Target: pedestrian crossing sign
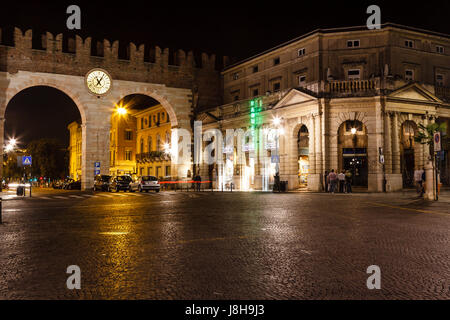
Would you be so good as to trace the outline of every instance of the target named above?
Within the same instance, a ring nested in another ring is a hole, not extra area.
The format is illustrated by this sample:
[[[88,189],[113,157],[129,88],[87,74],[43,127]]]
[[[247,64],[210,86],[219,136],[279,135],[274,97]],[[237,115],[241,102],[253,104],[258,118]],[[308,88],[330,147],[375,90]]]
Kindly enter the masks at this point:
[[[23,156],[22,158],[22,162],[23,166],[31,166],[32,164],[32,157],[30,156]]]

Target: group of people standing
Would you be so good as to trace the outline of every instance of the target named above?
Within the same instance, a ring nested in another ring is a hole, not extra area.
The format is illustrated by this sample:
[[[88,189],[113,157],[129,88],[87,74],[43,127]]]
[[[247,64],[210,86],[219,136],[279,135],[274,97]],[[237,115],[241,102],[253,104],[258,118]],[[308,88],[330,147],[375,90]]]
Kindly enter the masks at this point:
[[[325,184],[325,191],[334,194],[335,192],[344,193],[352,193],[352,174],[349,170],[340,172],[341,173],[336,173],[334,169],[332,169],[331,172],[326,171],[324,176]]]

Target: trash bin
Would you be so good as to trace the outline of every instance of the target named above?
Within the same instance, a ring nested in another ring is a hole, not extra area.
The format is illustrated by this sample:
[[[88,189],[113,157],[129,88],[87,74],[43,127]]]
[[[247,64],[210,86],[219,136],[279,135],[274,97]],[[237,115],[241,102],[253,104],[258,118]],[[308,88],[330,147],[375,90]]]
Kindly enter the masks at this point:
[[[17,189],[17,193],[16,191],[17,196],[24,196],[24,187],[22,186],[18,186]]]

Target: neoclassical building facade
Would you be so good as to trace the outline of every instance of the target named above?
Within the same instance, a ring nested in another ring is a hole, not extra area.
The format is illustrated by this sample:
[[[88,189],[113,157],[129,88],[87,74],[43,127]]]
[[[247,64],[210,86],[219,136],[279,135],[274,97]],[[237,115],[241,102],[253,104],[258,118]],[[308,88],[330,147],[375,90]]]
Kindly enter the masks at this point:
[[[430,147],[415,142],[414,137],[422,125],[445,122],[449,129],[450,111],[450,36],[398,25],[387,24],[378,30],[354,28],[318,30],[226,68],[222,73],[224,104],[198,112],[196,119],[203,122],[203,131],[218,129],[225,134],[227,129],[250,130],[254,139],[243,138],[244,161],[238,161],[237,141],[233,151],[223,147],[224,163],[201,164],[200,171],[203,179],[212,181],[219,188],[228,188],[233,182],[234,188],[244,190],[270,190],[275,174],[279,173],[281,181],[288,181],[289,190],[305,187],[312,191],[324,191],[324,174],[329,170],[353,172],[353,184],[374,192],[393,192],[412,185],[414,170],[424,167],[430,156]],[[444,145],[437,158],[443,184],[448,184],[450,167],[448,156],[449,145]],[[277,129],[277,136],[273,142],[263,134]]]

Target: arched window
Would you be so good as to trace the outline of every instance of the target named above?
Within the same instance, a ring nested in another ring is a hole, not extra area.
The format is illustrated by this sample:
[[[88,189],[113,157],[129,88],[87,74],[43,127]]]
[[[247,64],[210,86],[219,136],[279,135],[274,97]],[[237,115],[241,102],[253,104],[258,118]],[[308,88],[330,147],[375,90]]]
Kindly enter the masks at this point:
[[[156,141],[156,151],[161,151],[161,138],[159,134],[157,134]]]
[[[165,143],[170,144],[171,142],[171,135],[169,131],[166,131],[166,135],[165,133],[166,136]]]
[[[148,152],[151,152],[153,148],[152,147],[152,139],[150,135],[148,138]]]

